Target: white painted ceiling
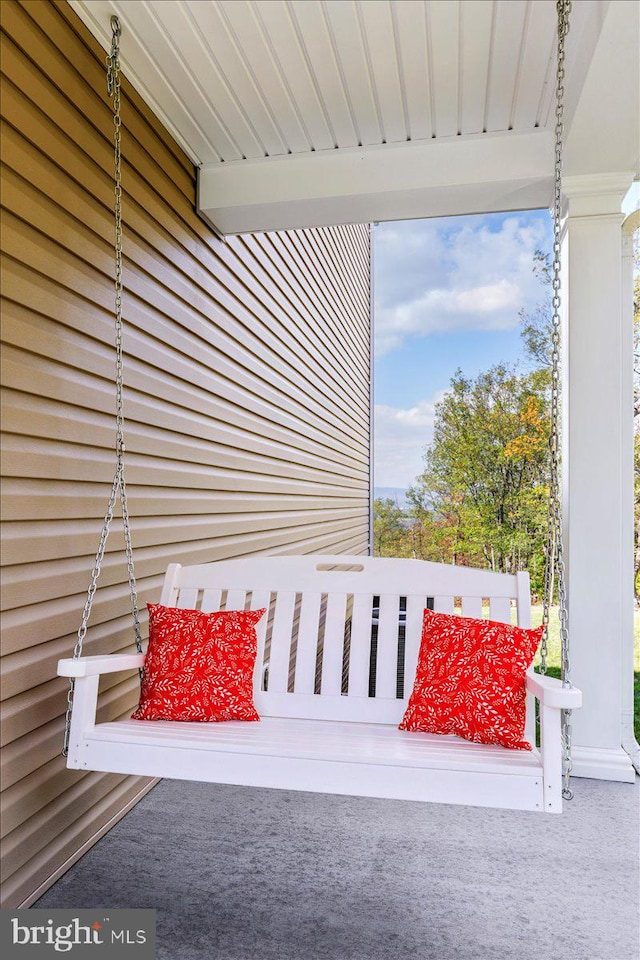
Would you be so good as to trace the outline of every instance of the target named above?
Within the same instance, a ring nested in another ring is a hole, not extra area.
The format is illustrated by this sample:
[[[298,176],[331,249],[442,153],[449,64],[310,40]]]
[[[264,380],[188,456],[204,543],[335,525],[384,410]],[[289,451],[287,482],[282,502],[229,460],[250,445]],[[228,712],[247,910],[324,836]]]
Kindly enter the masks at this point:
[[[202,164],[488,132],[519,131],[548,126],[554,85],[555,0],[359,0],[84,0],[73,5],[103,41],[108,34],[110,14],[116,13],[123,23],[122,60],[125,72],[176,134],[195,163]],[[583,71],[596,38],[597,4],[575,3],[573,32],[590,34],[580,46]]]
[[[316,157],[403,144],[423,145],[500,134],[515,136],[554,129],[556,0],[71,0],[72,6],[106,48],[110,40],[110,15],[116,14],[122,23],[121,58],[123,71],[197,165],[214,169],[255,163],[274,158]],[[569,129],[583,90],[610,4],[609,0],[574,0],[571,33],[567,45],[567,125]],[[635,0],[610,0],[614,3],[635,7]]]

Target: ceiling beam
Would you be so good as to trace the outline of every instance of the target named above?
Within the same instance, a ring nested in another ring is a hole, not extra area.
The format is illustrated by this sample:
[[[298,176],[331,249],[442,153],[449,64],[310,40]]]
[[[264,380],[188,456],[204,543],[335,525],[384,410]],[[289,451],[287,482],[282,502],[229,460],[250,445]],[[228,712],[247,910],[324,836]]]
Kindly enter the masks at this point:
[[[356,222],[366,222],[528,209],[550,206],[553,195],[553,136],[546,130],[524,133],[491,134],[384,145],[203,165],[198,172],[198,211],[221,235]]]

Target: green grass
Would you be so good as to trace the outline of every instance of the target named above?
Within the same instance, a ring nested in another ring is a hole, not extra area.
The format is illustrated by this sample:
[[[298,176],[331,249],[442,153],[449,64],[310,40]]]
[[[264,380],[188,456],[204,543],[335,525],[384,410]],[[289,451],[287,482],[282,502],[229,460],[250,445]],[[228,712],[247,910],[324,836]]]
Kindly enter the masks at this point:
[[[640,741],[640,610],[636,610],[634,614],[634,728],[636,739]],[[550,622],[550,627],[548,645],[547,670],[548,675],[560,678],[560,647],[559,624],[557,616],[557,608],[552,608]],[[542,622],[543,605],[532,605],[532,627],[539,626]],[[538,666],[539,662],[538,654],[533,666]]]

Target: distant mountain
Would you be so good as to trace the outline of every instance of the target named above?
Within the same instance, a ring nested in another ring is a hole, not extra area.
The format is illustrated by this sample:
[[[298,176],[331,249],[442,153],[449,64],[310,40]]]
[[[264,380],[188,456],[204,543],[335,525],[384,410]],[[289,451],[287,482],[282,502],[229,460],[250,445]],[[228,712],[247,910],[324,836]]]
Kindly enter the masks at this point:
[[[405,488],[387,487],[374,487],[374,499],[389,499],[393,500],[397,503],[398,507],[404,510],[408,507],[407,492]]]

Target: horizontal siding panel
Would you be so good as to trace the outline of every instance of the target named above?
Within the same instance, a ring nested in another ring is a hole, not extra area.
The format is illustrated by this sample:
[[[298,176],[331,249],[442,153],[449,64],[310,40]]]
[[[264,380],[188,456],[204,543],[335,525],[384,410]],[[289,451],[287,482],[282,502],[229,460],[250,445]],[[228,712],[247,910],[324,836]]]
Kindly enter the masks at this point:
[[[5,253],[15,258],[19,257],[33,270],[46,276],[51,272],[50,279],[64,284],[72,289],[85,288],[85,296],[93,296],[92,289],[98,279],[93,268],[86,268],[71,254],[60,250],[57,244],[50,242],[29,225],[6,214],[4,224]],[[262,389],[262,383],[271,385],[271,390],[277,389],[283,397],[290,397],[290,404],[306,404],[311,414],[335,426],[343,426],[345,421],[340,419],[339,410],[347,402],[343,392],[336,392],[331,408],[327,410],[320,377],[314,385],[307,384],[307,393],[301,376],[293,372],[293,367],[285,370],[277,362],[270,369],[264,360],[259,360],[254,356],[241,368],[233,363],[232,377],[245,382],[252,380],[254,389]],[[160,290],[158,284],[129,265],[128,275],[129,279],[128,289],[165,318],[170,317],[180,326],[207,324],[207,319],[200,309],[204,310],[204,304],[199,304],[197,314],[189,313],[176,296],[164,286]],[[235,359],[242,351],[237,342],[223,338],[229,355]],[[359,425],[361,436],[366,427],[362,410],[353,408],[354,426]],[[207,341],[198,345],[200,349],[210,349],[218,338],[206,330]],[[53,276],[51,264],[55,255],[62,261],[60,270]]]
[[[320,267],[314,274],[311,280],[328,315],[334,317],[334,328],[336,339],[344,344],[348,333],[343,324],[352,311],[354,298],[358,299],[358,290],[354,282],[359,275],[345,247],[335,242],[336,236],[329,230],[321,243],[313,231],[300,229],[292,232],[291,241],[288,245],[298,264],[300,270],[304,270],[305,263],[317,261]],[[368,349],[368,341],[361,326],[348,331],[353,336],[353,346],[358,347],[365,354]],[[360,300],[369,299],[368,294]],[[333,263],[337,268],[334,275]],[[361,270],[363,265],[361,261],[359,265]]]
[[[75,604],[66,599],[56,602],[52,615],[53,624],[50,628],[47,623],[35,621],[29,631],[25,628],[12,630],[8,628],[7,652],[3,659],[3,675],[2,700],[9,699],[24,691],[40,686],[55,675],[58,659],[70,657],[75,644],[83,606],[82,597],[77,597]],[[100,591],[105,595],[96,604],[95,615],[91,619],[83,650],[88,655],[127,652],[134,650],[134,635],[128,594],[119,588]],[[144,586],[140,593],[141,606],[141,626],[146,626],[145,593]],[[158,599],[158,591],[151,591],[154,601]],[[21,632],[24,649],[18,649]],[[48,640],[50,634],[59,631],[60,635]],[[24,620],[26,610],[22,609],[18,612]],[[62,633],[66,626],[69,632]],[[7,620],[14,619],[4,615]],[[67,688],[63,681],[62,688]]]
[[[357,463],[348,466],[298,451],[294,447],[276,444],[271,441],[238,435],[238,445],[234,444],[234,431],[216,426],[219,441],[198,439],[192,434],[181,434],[134,423],[128,420],[129,449],[135,446],[137,457],[155,458],[157,449],[162,446],[168,469],[187,463],[200,467],[214,466],[221,470],[236,473],[269,473],[272,477],[313,483],[321,472],[325,482],[337,486],[352,486],[352,481],[362,481],[363,467]],[[90,415],[62,406],[53,412],[37,409],[45,404],[13,403],[9,397],[2,418],[8,450],[7,469],[12,472],[10,452],[14,447],[18,462],[24,446],[21,440],[10,441],[10,437],[22,437],[25,429],[31,429],[30,441],[46,440],[53,435],[59,439],[49,442],[52,455],[57,448],[64,457],[64,444],[80,445],[84,454],[84,441],[89,435],[98,449],[106,447],[113,433],[108,416],[101,414]],[[83,415],[72,421],[69,416],[79,412]]]
[[[334,298],[325,297],[321,274],[310,278],[306,293],[313,310],[318,312],[332,329],[348,363],[342,368],[347,372],[352,364],[352,375],[359,379],[363,376],[358,360],[368,353],[368,344],[364,342],[360,325],[353,321],[344,327],[342,305],[334,290]],[[304,239],[311,231],[297,230],[285,236],[277,233],[258,235],[250,240],[243,238],[247,244],[252,241],[255,246],[259,244],[270,256],[274,264],[285,263],[290,276],[294,277],[303,270],[305,262],[317,260],[320,266],[327,262],[318,256],[318,251],[311,248],[302,256],[299,251],[305,247]],[[357,273],[350,276],[350,295],[351,303],[358,300]],[[334,279],[337,286],[340,282],[341,256],[334,256],[338,275]]]
[[[6,434],[4,439],[6,475],[12,477],[47,477],[51,475],[80,481],[103,482],[109,475],[109,452],[87,445],[65,444],[59,441]],[[160,461],[158,457],[130,454],[128,476],[132,486],[145,481],[164,487],[201,488],[209,478],[219,490],[255,490],[256,474],[260,474],[247,454],[244,460],[237,456],[235,464],[221,462],[215,467],[189,460]],[[272,473],[265,481],[265,490],[293,494],[301,492],[327,496],[347,488],[362,492],[362,473],[354,469],[350,475],[314,475],[312,471],[295,471],[293,467],[289,473],[274,463]]]
[[[258,273],[256,262],[242,252],[249,241],[256,243],[279,238],[278,234],[231,238],[213,253],[205,242],[192,231],[188,232],[178,218],[167,219],[167,211],[163,210],[162,199],[149,194],[147,184],[133,180],[126,195],[125,223],[129,229],[134,228],[143,236],[148,236],[149,231],[157,231],[159,245],[176,244],[208,273],[221,267],[225,268],[224,276],[226,286],[232,285],[234,295],[256,309],[266,306],[280,320],[284,320],[285,312],[282,308],[282,283],[279,278],[284,272],[284,259],[275,264],[275,269]],[[55,185],[56,170],[70,161],[56,139],[51,140],[51,159],[46,159],[8,127],[1,146],[3,162],[41,187],[48,176]],[[305,286],[295,282],[292,289],[293,309],[288,312],[289,322],[309,338],[312,334],[321,346],[323,342],[322,327],[315,320],[313,307],[306,297]],[[90,170],[81,184],[72,183],[69,189],[74,189],[74,201],[78,194],[87,194],[87,206],[91,206],[91,200],[99,191],[106,211],[110,208],[111,196],[111,182],[107,171],[91,179]],[[260,284],[260,299],[251,293],[257,278]],[[337,370],[343,362],[338,354],[333,360]],[[359,318],[352,315],[350,323],[358,323]],[[286,236],[290,242],[295,234],[287,232]],[[43,170],[33,170],[39,163]],[[287,246],[286,242],[282,250],[286,255]],[[93,206],[91,216],[95,218],[95,210]],[[199,231],[204,225],[196,224]]]
[[[252,438],[263,434],[267,427],[273,440],[304,450],[329,453],[337,463],[351,463],[354,458],[367,462],[361,449],[344,429],[328,427],[324,422],[316,429],[311,416],[305,423],[294,403],[267,402],[263,391],[259,396],[225,377],[225,363],[221,361],[216,370],[202,369],[193,358],[173,357],[172,376],[167,376],[159,365],[163,347],[135,331],[127,335],[127,347],[146,357],[146,365],[129,353],[127,360],[125,388],[128,418],[157,423],[160,410],[163,423],[201,436],[203,431],[222,424],[228,429],[248,430]],[[5,339],[3,383],[22,392],[69,402],[92,411],[96,410],[96,391],[101,394],[99,408],[106,410],[114,405],[113,388],[108,378],[112,367],[112,358],[108,358],[108,347],[66,328],[63,344],[56,336],[52,321],[32,312],[28,323],[25,319],[26,307],[7,301],[4,313],[3,335]],[[26,301],[28,282],[16,276],[14,281]],[[85,323],[89,328],[91,318],[84,312]],[[199,380],[206,380],[209,390],[199,384]]]
[[[61,795],[76,781],[81,777],[93,777],[95,774],[74,772],[70,777],[61,753],[62,738],[60,735],[56,749],[42,764],[38,765],[36,756],[31,770],[12,784],[4,782],[0,796],[0,805],[2,809],[2,820],[1,837],[5,837],[32,816],[47,805],[53,798]],[[129,716],[138,702],[139,686],[135,679],[112,685],[102,695],[99,714],[99,720],[106,722]]]
[[[98,58],[88,55],[87,42],[72,30],[60,31],[59,17],[74,22],[75,16],[66,4],[44,5],[35,18],[30,15],[29,4],[17,4],[3,11],[3,27],[14,37],[29,37],[28,54],[60,90],[73,90],[73,101],[91,121],[102,129],[106,137],[110,138],[112,132],[105,120],[105,113],[96,114],[96,98],[111,108],[104,82],[104,67]],[[123,124],[126,136],[135,137],[141,147],[155,156],[174,186],[182,190],[187,199],[193,196],[194,176],[193,165],[155,117],[150,114],[135,91],[129,90],[129,96],[135,104],[138,112],[142,109],[146,116],[146,123],[129,130],[126,117]]]
[[[111,110],[101,93],[105,86],[104,77],[100,85],[100,94],[93,99],[94,108],[88,117],[75,102],[75,90],[77,83],[73,86],[74,94],[70,97],[60,96],[60,92],[48,76],[37,69],[23,69],[24,54],[18,45],[6,40],[3,45],[2,62],[7,92],[13,84],[24,98],[34,104],[44,117],[50,118],[77,148],[73,172],[81,173],[84,154],[100,162],[105,170],[109,170],[112,153],[111,142],[112,131],[109,114]],[[175,194],[180,190],[163,166],[143,147],[134,132],[139,118],[130,113],[123,123],[124,131],[122,150],[123,159],[147,178],[150,188],[161,194]],[[171,173],[182,181],[186,189],[190,179],[174,168]],[[15,115],[11,111],[8,115],[9,122],[13,121]],[[131,135],[126,135],[129,123],[133,129]],[[31,34],[28,41],[30,50],[32,40]],[[101,99],[105,106],[101,110]],[[183,193],[181,199],[187,199]],[[81,182],[81,175],[76,178]]]
[[[252,531],[257,524],[265,531],[309,523],[309,509],[305,507],[296,512],[274,511],[270,513],[254,510],[247,516],[238,516],[229,511],[216,518],[208,514],[185,517],[137,518],[134,530],[135,548],[193,541],[197,535],[200,539],[231,536]],[[48,522],[33,521],[26,530],[23,524],[6,524],[3,540],[2,562],[5,567],[27,563],[70,559],[79,555],[85,556],[95,549],[96,523],[84,520],[73,524],[67,522]],[[357,501],[352,505],[328,511],[326,501],[322,508],[324,521],[358,521],[362,517],[363,503]],[[122,547],[122,538],[114,528],[108,548],[112,551]]]
[[[347,387],[353,380],[357,383],[367,379],[360,363],[368,354],[368,340],[363,341],[362,331],[351,312],[349,324],[344,326],[336,309],[338,305],[335,301],[326,302],[316,291],[316,285],[311,282],[302,289],[295,279],[300,275],[300,264],[298,259],[292,255],[295,250],[296,234],[287,234],[287,242],[278,234],[261,234],[239,237],[236,243],[241,244],[253,258],[256,275],[265,286],[270,280],[276,296],[281,304],[284,298],[291,304],[291,314],[298,317],[307,315],[319,330],[317,346],[321,353],[326,349],[326,332],[322,331],[321,322],[330,325],[334,332],[340,352],[335,371],[347,380]],[[351,299],[358,294],[357,275],[352,274],[350,278]],[[335,263],[338,268],[340,260],[336,258]]]
[[[60,698],[65,698],[70,684],[66,678],[57,678],[43,684],[30,686],[31,678],[15,676],[15,688],[21,692],[2,701],[0,705],[0,718],[2,722],[2,744],[3,748],[39,729],[52,719],[61,718],[59,708]],[[100,688],[102,693],[99,708],[103,712],[107,707],[105,693],[115,687],[121,687],[120,694],[123,698],[122,714],[128,709],[128,705],[136,703],[139,695],[139,686],[136,674],[127,675],[118,673],[101,678]],[[87,655],[106,653],[106,646],[103,641],[104,629],[91,627],[85,642],[84,651]],[[134,649],[133,631],[129,617],[127,621],[128,630],[117,643],[109,637],[113,653],[131,653]],[[68,658],[70,647],[61,640],[57,641],[63,651],[62,655]],[[67,640],[75,642],[75,634]],[[61,739],[59,744],[60,750],[63,744]]]
[[[20,691],[17,695],[6,700],[0,704],[0,744],[3,748],[14,741],[42,727],[53,719],[60,718],[60,699],[64,697],[67,686],[65,679],[57,677],[37,686],[27,688],[24,678],[18,682],[17,687]]]
[[[11,742],[7,742],[3,750],[3,778],[2,789],[6,790],[60,755],[64,729],[64,717],[56,716],[54,720],[43,726],[32,729],[26,735]]]
[[[79,784],[75,792],[67,790],[61,801],[30,819],[6,839],[5,844],[18,852],[12,866],[19,864],[11,875],[6,876],[3,885],[2,906],[20,905],[30,900],[36,890],[42,891],[61,868],[72,863],[78,850],[95,842],[106,828],[117,820],[128,807],[143,795],[151,781],[135,777],[124,778],[111,776],[103,780],[89,779]],[[80,815],[76,798],[84,786],[87,795],[86,812]]]
[[[143,630],[146,601],[158,601],[167,562],[200,563],[252,554],[367,553],[369,533],[370,229],[360,225],[241,237],[222,243],[195,214],[195,169],[137,95],[123,82],[124,282],[127,479]],[[68,684],[55,674],[57,660],[72,653],[114,469],[113,224],[113,124],[104,79],[103,52],[65,2],[39,4],[7,0],[2,5],[3,136],[2,141],[3,444],[2,797],[7,858],[1,901],[8,907],[25,902],[139,793],[146,780],[67,772],[59,754]],[[133,649],[130,602],[118,522],[113,522],[84,649],[88,655]],[[131,712],[139,694],[136,673],[106,677],[101,684],[100,713],[106,720]]]
[[[265,438],[254,432],[232,427],[213,418],[193,425],[189,422],[183,430],[179,430],[180,418],[178,414],[168,415],[161,428],[152,422],[152,405],[128,402],[127,407],[129,448],[143,455],[153,456],[161,443],[165,459],[181,461],[188,459],[204,464],[213,462],[223,467],[255,470],[280,475],[290,475],[290,469],[299,468],[301,478],[312,479],[320,472],[327,475],[335,473],[338,478],[350,475],[360,478],[368,463],[361,456],[355,466],[344,454],[333,457],[328,449],[312,453],[313,445],[304,444],[304,449],[298,449],[293,442],[275,442],[273,438]],[[113,437],[112,417],[107,413],[58,403],[20,392],[8,390],[3,409],[3,428],[6,433],[21,435],[29,430],[32,437],[57,437],[60,442],[76,442],[82,444],[90,435],[93,445],[106,448]],[[13,383],[25,384],[28,373],[37,374],[30,364],[12,363],[10,354],[5,358],[7,387]]]
[[[351,364],[342,371],[342,377],[339,382],[340,388],[338,399],[345,393],[352,392],[351,382],[354,377],[362,376],[360,370],[364,356],[360,356],[360,364]],[[42,272],[46,272],[49,261],[47,256],[43,256],[40,246],[44,241],[35,233],[31,242],[34,250],[34,260],[30,265]],[[290,338],[285,345],[288,349],[289,353],[281,353],[283,364],[295,362],[295,366],[299,367],[304,356],[300,345]],[[333,379],[338,384],[332,369],[333,364],[321,364],[318,359],[316,363],[316,369],[309,374],[318,380],[319,364],[322,374],[322,382]],[[199,344],[206,349],[207,345],[216,346],[228,349],[230,341],[228,339],[220,341],[220,333],[211,332],[213,328],[207,328],[208,344]],[[27,224],[22,227],[17,227],[16,245],[22,252],[22,256],[26,256],[22,245],[30,241],[21,235],[21,231],[30,230]],[[259,360],[259,356],[263,351],[264,344],[258,340],[256,350],[246,362],[245,367],[250,367]],[[100,251],[105,264],[105,271],[112,270],[110,248],[103,244]],[[99,259],[98,251],[94,251],[92,255],[87,260],[92,271]],[[11,288],[7,285],[11,283],[11,275],[9,269],[5,282],[5,295],[11,296]],[[18,292],[22,299],[25,295],[21,278],[16,278]],[[187,344],[186,355],[193,355],[194,347],[198,348],[198,342]],[[44,199],[39,197],[34,203],[34,209],[40,210]],[[317,352],[320,348],[318,343],[313,343],[308,349]],[[219,326],[224,318],[219,312],[216,316],[216,322]],[[327,343],[332,344],[325,338],[321,350],[327,351]],[[342,344],[338,359],[347,353]],[[364,393],[360,389],[359,402],[363,402]],[[224,301],[225,295],[219,293],[221,305]],[[75,290],[75,282],[70,282],[70,289]],[[104,317],[101,317],[101,327],[104,332]],[[107,296],[104,306],[108,309],[109,303]],[[81,245],[86,255],[86,244],[82,243]],[[63,234],[68,237],[70,232],[68,228]],[[7,253],[11,251],[7,238]],[[73,269],[73,264],[70,260],[70,269]],[[231,305],[231,301],[227,298],[227,303]],[[198,333],[203,333],[201,327]],[[236,354],[239,346],[236,344]],[[56,249],[61,248],[58,243]],[[244,351],[245,345],[240,348]],[[148,321],[145,326],[149,328]],[[326,359],[331,360],[331,355]],[[251,324],[251,319],[247,322]]]
[[[0,835],[4,839],[10,832],[51,803],[69,788],[70,782],[69,772],[62,757],[58,756],[42,766],[34,770],[14,785],[4,790],[0,796],[0,809],[2,820],[2,831]],[[79,773],[80,778],[91,775]],[[101,779],[110,776],[106,774]]]
[[[238,367],[236,361],[222,355],[212,371],[211,366],[214,354],[210,353],[211,345],[207,344],[205,354],[201,344],[178,329],[172,336],[169,328],[164,322],[156,324],[159,335],[167,329],[168,349],[163,354],[161,345],[163,341],[154,340],[143,332],[128,330],[126,339],[127,359],[126,379],[138,382],[141,363],[136,357],[144,356],[147,369],[140,377],[147,382],[151,375],[157,381],[166,369],[167,353],[171,358],[171,375],[164,374],[170,392],[184,393],[184,404],[189,404],[189,393],[194,392],[196,402],[205,382],[211,381],[212,397],[228,394],[229,400],[237,400],[238,405],[257,410],[259,415],[273,416],[276,422],[291,423],[303,433],[303,422],[300,405],[288,394],[278,393],[271,384],[259,380],[249,370]],[[3,289],[7,298],[14,294],[13,302],[32,309],[50,309],[51,305],[40,302],[48,286],[31,273],[31,280],[21,274],[20,269],[6,270],[3,277]],[[318,432],[320,440],[326,442],[329,437],[336,439],[338,444],[353,449],[362,447],[362,429],[354,427],[353,433],[346,433],[347,422],[335,416],[334,410],[327,414],[308,409],[309,430]],[[46,260],[35,242],[31,246],[44,266]],[[140,342],[140,353],[131,357],[130,346],[136,347]],[[149,325],[153,318],[143,311],[144,320]],[[58,287],[50,291],[56,303]],[[68,303],[68,296],[61,296],[60,303]],[[81,283],[82,274],[75,279]],[[72,352],[67,347],[67,357]]]
[[[33,661],[29,680],[34,685],[47,679],[42,645],[51,642],[55,645],[50,654],[51,658],[64,657],[74,646],[89,581],[91,561],[82,575],[80,559],[75,564],[75,573],[70,575],[76,580],[77,592],[67,593],[68,587],[52,600],[47,598],[7,610],[2,614],[3,644],[3,676],[6,681],[3,685],[2,696],[14,695],[9,689],[13,664],[19,669]],[[120,628],[120,618],[126,618],[130,610],[128,585],[120,581],[123,557],[111,556],[106,558],[100,578],[100,588],[94,602],[91,621],[97,631],[102,625],[108,630],[104,639],[119,643],[118,633],[110,638],[110,631]],[[162,573],[148,577],[143,576],[145,564],[138,564],[138,592],[142,605],[148,600],[156,600],[162,584]],[[155,557],[149,563],[158,569],[167,565]],[[38,589],[44,594],[50,593],[43,579]],[[64,584],[64,572],[58,576],[58,585]],[[29,654],[29,648],[38,646],[38,654]]]
[[[55,197],[43,197],[43,174],[30,163],[26,168],[37,184],[37,191],[23,179],[22,169],[7,150],[4,181],[12,187],[10,197],[28,222],[43,222],[53,240],[91,265],[108,273],[111,266],[110,246],[100,239],[112,221],[109,208],[92,206],[90,195],[78,185],[62,207]],[[128,233],[127,256],[144,272],[139,282],[143,282],[144,275],[156,278],[159,267],[173,271],[172,291],[178,304],[182,301],[206,314],[211,310],[211,290],[206,289],[206,281],[211,275],[203,268],[193,267],[186,276],[163,254],[158,254],[166,245],[164,235],[153,236],[154,222],[143,212],[136,224],[127,219]],[[266,345],[279,352],[285,364],[296,344],[286,329],[280,328],[278,337],[269,332],[269,315],[260,303],[246,293],[234,275],[222,272],[220,287],[215,291],[219,305],[237,311],[233,298],[257,316],[255,320],[247,318],[248,329],[261,324],[266,328],[256,342],[259,347]],[[308,334],[298,338],[296,352],[303,361],[310,348],[302,340],[310,340]],[[332,381],[337,377],[329,367],[325,375]],[[322,341],[315,337],[315,349],[322,348]],[[143,230],[144,238],[138,238],[137,229]],[[49,169],[49,180],[53,179],[53,170]],[[136,286],[130,282],[130,289],[135,292]],[[334,305],[343,306],[339,298]],[[355,366],[357,377],[362,375]],[[281,313],[274,304],[274,312]],[[12,165],[17,173],[10,170]]]
[[[80,774],[74,774],[74,783],[63,793],[58,794],[55,803],[50,803],[47,814],[55,824],[58,819],[58,829],[67,827],[73,822],[71,818],[85,813],[92,805],[95,791],[101,789],[101,784],[108,780],[111,789],[124,782],[125,777],[106,774]],[[7,806],[5,824],[17,820],[12,830],[3,836],[3,862],[7,878],[20,866],[25,854],[31,852],[32,856],[38,855],[43,846],[43,840],[27,828],[28,821],[40,822],[43,818],[42,811],[37,809],[29,816],[21,817],[15,810],[16,801],[12,800]],[[54,778],[50,778],[49,785],[53,782]],[[57,818],[54,811],[57,807]]]
[[[80,600],[88,584],[90,566],[84,558],[76,558],[33,564],[6,568],[3,572],[2,587],[4,613],[3,622],[7,651],[11,648],[13,614],[28,605],[36,612],[43,604],[75,597],[79,608],[83,605]],[[168,536],[161,549],[159,564],[157,548],[142,548],[137,550],[136,569],[138,579],[143,583],[148,571],[166,567],[167,560],[173,555],[178,556],[184,551],[195,554],[210,551],[210,539],[184,542],[180,540],[172,541]],[[249,533],[217,539],[229,550],[234,545],[263,544],[263,550],[269,544],[274,546],[292,544],[318,532],[317,525],[308,523],[272,530],[267,528],[257,533]],[[102,565],[100,583],[104,593],[112,581],[119,582],[122,575],[123,559],[122,552],[107,554]],[[348,517],[334,521],[323,521],[321,529],[325,538],[355,529],[354,519]],[[259,552],[256,550],[239,550],[238,554]]]
[[[167,545],[166,555],[156,554],[150,563],[165,570],[167,562],[200,563],[249,555],[284,555],[318,553],[332,554],[337,553],[362,554],[367,552],[366,543],[368,525],[364,519],[358,527],[352,524],[332,528],[321,534],[314,528],[282,532],[277,536],[260,534],[232,542],[223,541],[199,546],[186,551],[183,546],[179,550],[172,544]],[[7,654],[46,642],[56,636],[69,638],[67,653],[72,649],[84,600],[83,593],[38,603],[8,611],[3,616],[3,635]],[[94,622],[100,623],[102,619],[111,620],[124,616],[129,606],[128,590],[124,584],[119,584],[119,590],[104,586],[111,565],[108,559],[103,566],[100,591],[93,604]],[[160,573],[155,577],[139,577],[139,596],[141,603],[158,601],[163,577]],[[122,568],[122,561],[113,560],[113,574],[117,579],[117,570]],[[88,560],[86,574],[87,585],[92,560]],[[136,563],[136,570],[143,569],[142,557]],[[34,677],[39,666],[39,662],[33,664]],[[62,648],[55,658],[66,655]]]
[[[93,484],[80,491],[72,481],[52,480],[44,488],[38,480],[7,478],[3,484],[2,499],[2,512],[11,538],[10,521],[30,521],[34,518],[64,522],[90,518],[94,522],[109,497],[110,484]],[[191,517],[199,515],[242,514],[255,512],[255,495],[239,491],[191,490],[158,490],[140,485],[128,494],[130,509],[137,527],[143,517]],[[285,510],[321,511],[327,507],[327,498],[300,493],[289,496],[263,492],[259,498],[262,511]],[[331,499],[332,506],[337,509],[352,506],[354,498],[363,498],[360,493],[351,495],[348,490]]]

